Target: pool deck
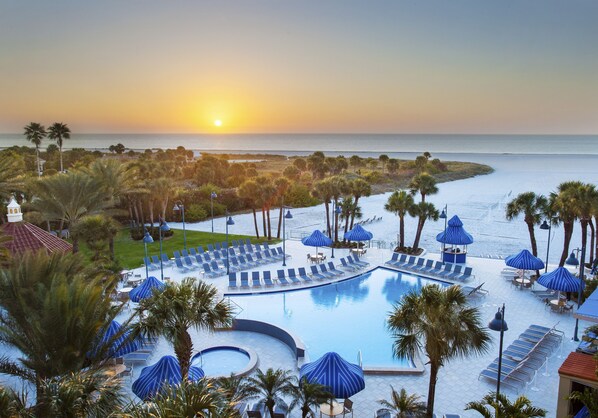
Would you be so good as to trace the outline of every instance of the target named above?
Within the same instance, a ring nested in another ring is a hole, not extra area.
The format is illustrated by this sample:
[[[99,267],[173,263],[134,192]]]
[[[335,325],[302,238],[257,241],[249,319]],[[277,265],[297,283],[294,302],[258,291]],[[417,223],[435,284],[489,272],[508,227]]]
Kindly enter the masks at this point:
[[[578,346],[571,340],[576,319],[571,315],[552,313],[531,291],[515,288],[499,274],[505,266],[503,260],[469,257],[467,265],[473,267],[474,278],[465,284],[473,286],[483,283],[489,294],[484,297],[471,298],[471,302],[479,307],[483,321],[488,323],[502,304],[506,304],[505,319],[510,329],[503,335],[505,348],[522,333],[529,325],[534,324],[550,327],[555,326],[566,333],[562,345],[548,361],[546,371],[543,367],[537,374],[536,380],[521,391],[537,406],[547,409],[549,418],[555,416],[558,388],[558,369],[568,354]],[[467,402],[479,400],[487,393],[495,390],[497,384],[486,380],[478,380],[479,373],[498,356],[498,333],[490,331],[494,343],[488,353],[477,357],[469,357],[465,360],[457,359],[446,364],[439,372],[434,412],[440,417],[446,413],[457,413],[464,417],[479,417],[478,413],[463,411]],[[216,344],[233,344],[252,347],[259,355],[258,368],[283,368],[298,373],[297,363],[291,350],[283,343],[271,337],[256,333],[241,331],[222,331],[212,334],[193,332],[195,348]],[[425,401],[429,380],[429,368],[421,375],[366,375],[366,389],[350,398],[354,401],[355,417],[371,417],[379,407],[377,400],[389,398],[391,385],[398,390],[403,387],[410,393],[420,394]],[[304,247],[300,242],[286,240],[287,253],[291,255],[285,268],[309,267],[306,257],[307,252],[314,252],[312,248]],[[369,249],[363,258],[373,269],[391,258],[390,250]],[[172,354],[171,346],[161,339],[147,365],[152,364],[163,355]],[[176,268],[165,268],[164,275],[174,281],[191,276],[203,279],[201,273],[179,273]],[[222,276],[205,280],[218,288],[222,294],[229,294],[228,277]],[[348,250],[335,250],[335,259],[330,259],[330,249],[325,249],[327,260],[336,262],[348,254]],[[256,270],[271,270],[275,278],[275,271],[282,268],[282,261],[262,266]],[[301,285],[275,286],[267,291],[285,291],[302,288]],[[519,394],[504,385],[500,390],[513,399]],[[579,334],[591,323],[580,321]],[[362,272],[344,274],[337,280],[343,280]],[[439,253],[430,253],[425,256],[439,260]],[[133,380],[137,377],[142,366],[135,367]],[[134,273],[145,275],[145,268],[137,268]],[[125,387],[130,388],[130,378],[125,378]],[[149,273],[160,278],[160,270]],[[289,416],[296,417],[301,416],[297,410]],[[315,282],[314,285],[321,285],[327,282]],[[538,390],[530,390],[534,385]],[[125,309],[125,315],[131,312]]]

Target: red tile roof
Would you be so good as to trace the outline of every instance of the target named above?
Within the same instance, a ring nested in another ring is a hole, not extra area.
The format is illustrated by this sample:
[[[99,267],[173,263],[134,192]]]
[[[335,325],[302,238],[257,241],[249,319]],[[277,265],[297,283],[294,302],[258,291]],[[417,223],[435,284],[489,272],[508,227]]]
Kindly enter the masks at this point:
[[[12,241],[7,242],[6,246],[12,254],[19,254],[28,251],[35,251],[44,249],[50,253],[57,252],[65,252],[72,251],[72,245],[66,241],[55,236],[32,224],[25,222],[10,222],[3,225],[3,233],[12,237]]]
[[[580,378],[586,380],[598,382],[598,378],[596,375],[596,371],[597,363],[591,355],[575,352],[571,352],[559,369],[559,374]]]

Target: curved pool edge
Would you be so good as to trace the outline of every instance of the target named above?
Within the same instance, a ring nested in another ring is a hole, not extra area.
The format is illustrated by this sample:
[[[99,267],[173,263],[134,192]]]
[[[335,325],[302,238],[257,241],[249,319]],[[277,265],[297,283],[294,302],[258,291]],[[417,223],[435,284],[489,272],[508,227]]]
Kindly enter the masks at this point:
[[[224,345],[222,344],[215,344],[207,346],[200,348],[197,353],[192,356],[192,359],[204,352],[214,351],[219,349],[230,350],[236,350],[241,352],[245,354],[250,358],[245,368],[242,369],[233,373],[234,376],[244,376],[252,372],[256,368],[259,358],[256,351],[251,348],[245,346],[229,344]],[[214,377],[227,377],[225,376],[211,376]]]
[[[291,332],[281,327],[266,322],[246,319],[234,319],[232,329],[238,331],[246,331],[264,334],[277,339],[289,347],[294,354],[298,367],[306,363],[306,349],[302,340]],[[424,365],[419,355],[416,355],[413,359],[414,367],[365,366],[361,366],[365,375],[396,375],[419,374],[424,373],[425,369]]]

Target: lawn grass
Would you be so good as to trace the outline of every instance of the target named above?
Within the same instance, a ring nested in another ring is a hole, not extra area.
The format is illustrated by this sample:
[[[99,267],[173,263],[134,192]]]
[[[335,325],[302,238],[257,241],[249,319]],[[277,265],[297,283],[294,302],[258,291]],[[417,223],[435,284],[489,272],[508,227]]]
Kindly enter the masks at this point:
[[[131,269],[143,266],[144,249],[143,240],[135,241],[131,239],[129,229],[125,228],[120,231],[115,239],[114,245],[116,257],[124,269]],[[187,248],[193,247],[197,248],[200,244],[207,250],[207,244],[213,244],[216,242],[224,242],[227,234],[195,231],[186,231]],[[175,250],[180,250],[184,248],[184,240],[182,230],[175,230],[173,236],[163,239],[162,244],[162,252],[167,254],[171,258]],[[260,243],[268,240],[261,238],[259,240],[252,236],[228,234],[229,241],[249,238],[252,243]],[[157,239],[154,243],[148,244],[148,255],[159,255],[159,242]],[[91,252],[82,241],[80,244],[80,251],[86,258],[91,259]]]

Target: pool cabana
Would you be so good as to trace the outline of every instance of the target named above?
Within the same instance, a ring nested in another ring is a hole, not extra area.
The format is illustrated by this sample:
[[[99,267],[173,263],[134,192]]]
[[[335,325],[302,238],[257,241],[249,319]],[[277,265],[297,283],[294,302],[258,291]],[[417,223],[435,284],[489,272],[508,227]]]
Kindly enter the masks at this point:
[[[437,241],[444,244],[442,252],[442,262],[458,263],[459,264],[466,263],[467,250],[467,246],[473,243],[474,241],[473,237],[464,230],[462,222],[456,214],[448,221],[448,225],[445,230],[436,236]]]

